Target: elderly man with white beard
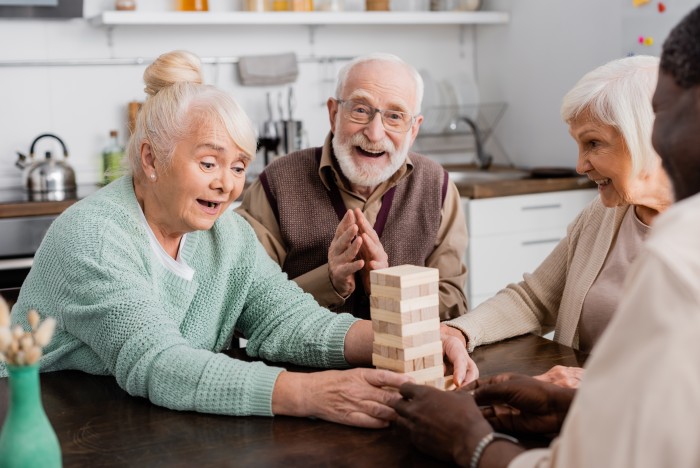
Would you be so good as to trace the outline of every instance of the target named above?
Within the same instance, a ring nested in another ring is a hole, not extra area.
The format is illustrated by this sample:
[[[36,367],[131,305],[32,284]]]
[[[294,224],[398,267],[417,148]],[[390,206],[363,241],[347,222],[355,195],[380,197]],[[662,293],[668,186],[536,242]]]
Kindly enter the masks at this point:
[[[354,59],[340,70],[335,95],[327,101],[331,131],[322,147],[305,149],[282,157],[270,164],[248,190],[238,211],[253,227],[267,251],[289,276],[322,305],[338,312],[349,312],[360,318],[369,318],[369,271],[395,265],[410,264],[437,268],[439,272],[440,318],[444,320],[463,315],[467,309],[464,287],[467,273],[463,260],[467,244],[467,231],[457,189],[440,165],[427,157],[409,152],[424,118],[420,113],[424,83],[416,69],[392,54],[372,54]]]

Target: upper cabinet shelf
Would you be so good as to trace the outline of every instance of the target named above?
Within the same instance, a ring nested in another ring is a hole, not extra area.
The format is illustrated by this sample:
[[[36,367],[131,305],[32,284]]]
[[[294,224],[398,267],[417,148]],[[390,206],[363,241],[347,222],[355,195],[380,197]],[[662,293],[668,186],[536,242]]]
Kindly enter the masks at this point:
[[[152,12],[130,11],[106,11],[90,19],[91,24],[98,26],[114,26],[199,25],[430,25],[505,24],[509,22],[509,14],[505,12],[482,11],[472,12],[433,12],[429,11],[417,12],[248,12],[244,11],[232,12]]]

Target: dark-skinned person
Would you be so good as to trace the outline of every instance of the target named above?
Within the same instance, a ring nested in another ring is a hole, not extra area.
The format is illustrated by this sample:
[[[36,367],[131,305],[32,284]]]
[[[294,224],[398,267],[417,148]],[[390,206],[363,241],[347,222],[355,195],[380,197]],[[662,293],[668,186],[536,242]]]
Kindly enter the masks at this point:
[[[300,373],[258,362],[244,362],[221,353],[229,346],[235,328],[248,338],[247,355],[269,361],[329,369],[371,364],[373,334],[370,322],[324,309],[282,272],[261,246],[248,223],[228,208],[244,188],[245,172],[256,151],[256,137],[252,123],[230,94],[203,83],[200,58],[190,53],[177,51],[162,55],[143,73],[148,97],[139,113],[128,147],[129,173],[69,208],[53,222],[34,258],[34,263],[12,311],[12,321],[26,327],[30,308],[57,319],[56,333],[40,363],[43,372],[72,368],[96,375],[111,375],[126,392],[171,409],[230,415],[287,415],[318,418],[356,426],[385,427],[396,415],[388,403],[399,394],[385,388],[406,382],[408,377],[388,371],[366,368]],[[444,335],[444,349],[461,380],[465,379],[468,355],[459,339]]]
[[[577,171],[597,183],[598,195],[568,227],[567,234],[533,273],[526,273],[521,282],[511,284],[466,314],[446,323],[462,332],[467,340],[470,353],[476,347],[526,333],[544,334],[554,329],[554,341],[590,353],[613,316],[621,299],[621,287],[631,264],[637,256],[655,218],[672,204],[673,197],[671,184],[651,143],[651,134],[654,118],[651,102],[658,75],[658,57],[635,56],[612,61],[585,74],[563,98],[561,115],[579,149]],[[582,373],[581,368],[557,366],[538,378],[565,386],[578,387]]]
[[[399,425],[408,430],[412,441],[423,451],[470,468],[513,467],[551,467],[574,468],[606,467],[663,468],[697,468],[700,464],[700,417],[700,270],[700,75],[700,7],[696,7],[671,32],[663,46],[658,83],[652,100],[656,118],[651,139],[673,184],[676,203],[658,219],[628,275],[619,308],[588,362],[581,387],[576,391],[524,376],[502,375],[478,381],[456,392],[443,392],[424,386],[405,384],[400,388],[404,399],[394,402]],[[547,449],[526,450],[497,431],[552,433],[561,426],[560,434]]]
[[[464,258],[468,239],[466,223],[457,188],[440,164],[430,158],[410,151],[424,119],[421,110],[424,83],[415,68],[395,55],[376,53],[353,59],[339,70],[335,94],[326,101],[331,129],[322,147],[303,149],[273,161],[245,193],[239,212],[249,221],[269,254],[300,287],[314,296],[320,304],[335,311],[348,312],[360,318],[369,318],[369,271],[390,266],[410,264],[439,269],[439,312],[441,321],[457,317],[468,311],[464,291],[467,274]]]

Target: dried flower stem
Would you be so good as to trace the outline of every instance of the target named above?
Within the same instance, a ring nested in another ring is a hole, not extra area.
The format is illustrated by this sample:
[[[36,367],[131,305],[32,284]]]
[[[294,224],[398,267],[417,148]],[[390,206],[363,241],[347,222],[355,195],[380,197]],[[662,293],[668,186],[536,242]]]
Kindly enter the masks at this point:
[[[11,326],[9,307],[4,299],[0,296],[0,360],[12,365],[31,365],[39,361],[42,355],[42,348],[48,345],[55,330],[56,320],[48,316],[44,321],[40,320],[39,313],[35,310],[29,310],[27,318],[32,331],[24,331],[20,325]]]

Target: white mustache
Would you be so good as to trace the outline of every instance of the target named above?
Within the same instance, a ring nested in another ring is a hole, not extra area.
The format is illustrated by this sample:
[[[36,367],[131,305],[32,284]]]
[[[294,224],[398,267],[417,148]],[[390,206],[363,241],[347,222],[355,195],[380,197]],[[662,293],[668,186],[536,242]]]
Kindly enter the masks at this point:
[[[350,139],[348,143],[352,146],[360,146],[363,150],[371,152],[386,152],[393,153],[396,151],[396,147],[390,139],[386,138],[383,139],[379,142],[372,143],[361,133],[355,133]]]

